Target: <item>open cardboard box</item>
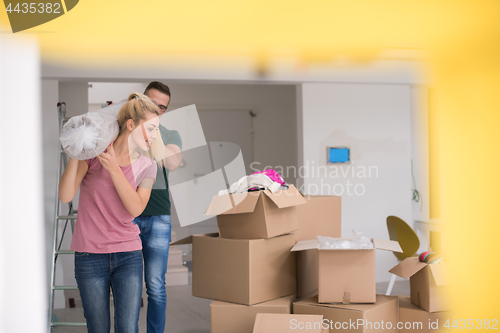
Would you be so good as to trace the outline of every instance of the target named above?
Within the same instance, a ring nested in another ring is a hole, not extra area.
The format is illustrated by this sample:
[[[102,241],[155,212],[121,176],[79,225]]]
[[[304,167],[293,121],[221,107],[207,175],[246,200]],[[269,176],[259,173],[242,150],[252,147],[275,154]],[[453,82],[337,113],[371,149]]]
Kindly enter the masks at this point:
[[[193,259],[192,274],[192,292],[194,296],[247,305],[251,305],[289,295],[294,294],[296,289],[295,264],[294,254],[289,251],[295,243],[295,238],[293,234],[284,235],[268,239],[244,240],[225,239],[218,237],[218,234],[202,234],[200,235],[193,235],[170,244],[172,245],[193,244],[192,255]]]
[[[328,333],[329,329],[323,325],[323,315],[311,315],[289,314],[276,314],[260,313],[256,316],[253,333],[291,333],[295,332],[320,333]]]
[[[446,301],[446,293],[449,283],[446,272],[447,268],[447,264],[443,262],[439,263],[431,264],[420,262],[418,257],[410,257],[405,259],[389,271],[391,273],[406,279],[410,278],[410,288],[411,302],[415,305],[429,312],[446,311],[451,310],[450,305]]]
[[[297,241],[312,239],[318,236],[326,236],[336,238],[341,236],[341,196],[328,196],[324,195],[318,196],[313,196],[305,195],[304,198],[307,203],[303,205],[296,206],[298,225],[298,230],[294,233]],[[299,299],[306,298],[317,295],[318,289],[318,278],[317,274],[318,252],[315,249],[298,252],[296,257],[297,277],[297,286],[296,297]]]
[[[269,190],[249,192],[219,196],[214,196],[204,215],[210,216],[217,215],[217,221],[221,238],[240,239],[257,239],[270,238],[292,232],[298,229],[298,224],[295,206],[305,204],[305,200],[298,190],[291,184],[288,190],[280,190],[272,194]]]
[[[292,248],[292,252],[316,249],[318,256],[317,272],[311,271],[311,275],[317,274],[318,284],[318,297],[320,303],[372,303],[376,301],[375,249],[402,252],[398,242],[394,241],[375,239],[371,239],[374,245],[374,249],[319,249],[320,244],[317,239],[300,241]]]

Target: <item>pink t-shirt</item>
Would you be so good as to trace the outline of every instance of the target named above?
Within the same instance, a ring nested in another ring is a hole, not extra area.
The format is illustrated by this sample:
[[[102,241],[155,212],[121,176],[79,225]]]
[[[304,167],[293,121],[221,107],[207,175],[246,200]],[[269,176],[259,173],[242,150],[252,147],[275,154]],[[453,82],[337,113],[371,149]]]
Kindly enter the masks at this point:
[[[78,210],[75,228],[72,240],[71,249],[78,252],[101,253],[110,253],[142,250],[142,245],[139,235],[140,231],[137,225],[133,223],[134,217],[127,211],[116,190],[109,173],[101,164],[97,158],[86,160],[88,170],[81,184]],[[157,168],[155,161],[141,155],[131,166],[121,167],[122,172],[135,191],[138,185],[145,178],[156,178]]]

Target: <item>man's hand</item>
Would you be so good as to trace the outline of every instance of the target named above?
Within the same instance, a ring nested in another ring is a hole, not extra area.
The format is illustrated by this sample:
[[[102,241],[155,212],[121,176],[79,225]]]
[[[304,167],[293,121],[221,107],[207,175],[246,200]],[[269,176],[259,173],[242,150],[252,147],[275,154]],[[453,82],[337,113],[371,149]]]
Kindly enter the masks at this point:
[[[182,155],[181,150],[177,145],[173,144],[169,144],[165,146],[165,155],[164,164],[166,168],[170,171],[173,171],[177,169],[180,164],[182,160]]]

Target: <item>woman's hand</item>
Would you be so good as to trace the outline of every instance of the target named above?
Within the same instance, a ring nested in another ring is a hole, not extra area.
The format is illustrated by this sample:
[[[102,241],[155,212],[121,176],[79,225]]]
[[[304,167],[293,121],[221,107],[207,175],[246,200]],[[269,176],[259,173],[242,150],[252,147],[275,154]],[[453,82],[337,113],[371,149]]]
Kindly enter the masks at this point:
[[[121,169],[120,168],[113,148],[113,141],[107,148],[107,152],[104,152],[99,155],[99,159],[103,167],[110,173],[114,172]]]
[[[149,187],[150,188],[139,187],[135,190],[131,185],[120,168],[115,152],[113,148],[113,144],[110,144],[107,149],[107,152],[99,155],[102,165],[109,173],[116,190],[122,202],[129,213],[134,217],[139,216],[144,210],[149,200],[152,185],[154,183],[154,179],[147,178],[140,183],[141,186]],[[152,183],[148,186],[148,182]]]

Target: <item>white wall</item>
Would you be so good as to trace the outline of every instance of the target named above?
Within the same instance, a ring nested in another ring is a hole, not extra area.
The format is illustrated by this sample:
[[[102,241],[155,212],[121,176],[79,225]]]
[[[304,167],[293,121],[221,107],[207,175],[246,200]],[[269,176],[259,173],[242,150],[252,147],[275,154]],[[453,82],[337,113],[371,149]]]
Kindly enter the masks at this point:
[[[171,103],[172,109],[196,103],[197,109],[201,112],[205,110],[239,110],[244,109],[254,111],[258,115],[253,119],[254,127],[254,161],[259,162],[254,166],[261,169],[266,166],[297,166],[297,155],[296,108],[295,85],[216,84],[170,84],[172,95]],[[287,179],[290,183],[295,183],[295,179]]]
[[[73,116],[82,114],[88,112],[88,82],[83,82],[59,81],[59,96],[60,102],[66,102],[66,117],[69,118]]]
[[[303,192],[311,194],[342,195],[342,237],[352,237],[351,229],[357,228],[368,237],[388,239],[386,220],[387,215],[396,215],[407,221],[412,221],[410,164],[411,148],[410,120],[411,98],[409,85],[365,84],[340,84],[310,83],[301,85],[300,97],[302,104],[298,109],[303,135],[303,159],[299,160],[299,165],[308,166],[309,174],[305,174]],[[351,150],[351,164],[331,166],[327,164],[326,148],[330,146],[348,146]],[[377,251],[377,281],[387,281],[390,277],[388,270],[398,262],[391,252]],[[318,168],[324,173],[318,177]]]
[[[43,179],[42,142],[40,102],[40,65],[38,45],[34,39],[6,34],[0,34],[0,111],[2,118],[0,125],[0,214],[1,218],[0,229],[0,332],[47,332],[47,299],[46,260],[42,193]]]
[[[146,83],[132,83],[116,82],[112,83],[102,82],[90,82],[88,90],[88,104],[101,104],[107,101],[111,101],[114,103],[118,102],[122,100],[126,100],[131,93],[136,92],[143,93],[147,85]]]
[[[412,149],[413,173],[416,186],[411,187],[417,189],[421,198],[419,202],[412,201],[412,207],[413,219],[417,221],[430,221],[429,204],[430,195],[429,184],[429,143],[428,120],[428,89],[423,86],[412,87],[412,108],[411,117]]]

